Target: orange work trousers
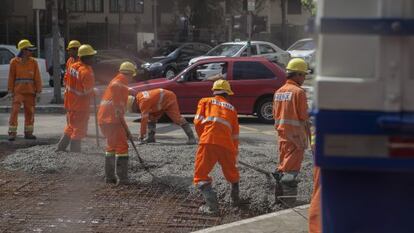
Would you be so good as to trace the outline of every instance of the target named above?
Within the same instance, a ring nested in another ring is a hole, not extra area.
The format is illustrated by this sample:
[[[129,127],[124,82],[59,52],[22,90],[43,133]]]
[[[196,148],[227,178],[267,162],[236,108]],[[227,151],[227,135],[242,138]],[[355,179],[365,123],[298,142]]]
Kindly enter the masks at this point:
[[[212,144],[200,144],[196,153],[194,175],[193,181],[195,185],[205,183],[212,183],[212,178],[208,175],[214,167],[217,162],[221,165],[222,171],[226,180],[232,183],[239,182],[240,177],[238,168],[236,167],[237,153],[220,146]]]
[[[179,107],[177,101],[174,101],[166,107],[164,108],[160,111],[152,113],[149,114],[149,121],[152,122],[156,122],[161,118],[164,113],[170,118],[172,122],[180,126],[187,122],[186,121],[180,114]]]
[[[119,155],[127,154],[128,152],[128,145],[126,132],[120,123],[113,123],[109,124],[103,124],[99,125],[102,132],[105,137],[106,137],[107,141],[107,145],[106,152],[110,152]]]
[[[314,187],[312,195],[311,202],[309,210],[309,233],[320,233],[322,232],[321,225],[321,200],[320,179],[320,168],[316,167],[314,169],[314,177],[313,175],[314,183]]]
[[[85,137],[86,137],[88,128],[89,112],[87,111],[68,111],[67,114],[67,124],[63,132],[73,140],[80,140]]]
[[[290,141],[280,132],[278,132],[279,154],[279,164],[277,170],[280,172],[299,172],[300,170],[304,155],[304,149],[299,148],[296,144]]]
[[[15,93],[14,98],[13,96],[12,107],[11,112],[9,120],[9,133],[15,133],[17,132],[18,120],[18,116],[21,105],[23,104],[24,109],[25,123],[25,127],[24,132],[31,133],[33,132],[34,117],[35,109],[35,95],[33,94],[23,94]]]

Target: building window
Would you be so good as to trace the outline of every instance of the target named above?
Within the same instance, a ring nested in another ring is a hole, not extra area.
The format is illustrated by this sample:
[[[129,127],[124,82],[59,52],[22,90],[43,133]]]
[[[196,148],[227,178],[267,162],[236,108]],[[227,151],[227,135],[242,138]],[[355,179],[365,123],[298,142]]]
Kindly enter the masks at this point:
[[[287,13],[290,14],[302,14],[302,7],[301,0],[288,0],[287,9]]]
[[[142,0],[110,0],[110,12],[119,12],[119,10],[120,8],[122,12],[133,13],[143,13],[144,9],[144,1]]]
[[[69,0],[68,2],[69,10],[72,12],[103,12],[103,0]]]

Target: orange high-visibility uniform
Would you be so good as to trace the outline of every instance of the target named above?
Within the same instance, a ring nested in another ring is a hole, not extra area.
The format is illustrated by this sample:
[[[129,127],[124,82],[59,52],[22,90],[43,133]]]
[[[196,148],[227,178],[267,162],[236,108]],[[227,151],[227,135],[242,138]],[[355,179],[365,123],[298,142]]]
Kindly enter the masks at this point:
[[[14,94],[12,105],[11,113],[9,121],[9,133],[17,133],[18,115],[21,104],[23,104],[24,108],[25,118],[25,133],[32,133],[33,131],[34,118],[35,106],[35,95],[40,93],[42,90],[42,82],[37,61],[31,57],[25,62],[19,57],[14,57],[10,62],[10,66],[8,82],[8,91]]]
[[[107,154],[116,154],[116,156],[128,156],[128,149],[127,136],[125,131],[122,125],[121,126],[121,121],[124,121],[124,116],[127,103],[128,99],[128,78],[123,74],[119,73],[109,84],[103,95],[100,105],[98,113],[98,123],[100,127],[102,132],[107,139]]]
[[[239,141],[239,124],[236,110],[223,96],[214,96],[216,97],[204,98],[199,101],[196,115],[194,119],[194,123],[196,131],[199,137],[199,144],[196,156],[193,182],[197,185],[201,185],[213,182],[209,174],[216,163],[219,162],[226,180],[232,183],[238,182],[240,178],[238,169],[236,165]]]
[[[303,158],[304,152],[308,145],[307,138],[308,136],[306,130],[308,118],[306,93],[297,83],[292,80],[287,80],[286,84],[276,91],[274,96],[273,113],[275,121],[275,128],[278,132],[279,152],[279,165],[277,170],[281,172],[299,172]]]
[[[315,166],[314,171],[313,179],[314,183],[313,186],[313,190],[310,207],[309,210],[309,233],[320,233],[322,232],[321,225],[321,205],[320,174],[320,168]]]
[[[85,137],[87,132],[88,123],[89,117],[89,110],[90,100],[94,94],[93,90],[95,81],[93,70],[91,66],[87,65],[80,61],[73,64],[72,65],[69,70],[69,74],[66,85],[66,97],[64,105],[67,112],[67,124],[65,128],[64,133],[69,136],[73,140],[79,140]]]
[[[159,88],[151,90],[140,92],[136,95],[136,100],[141,112],[141,121],[140,134],[141,138],[145,137],[147,131],[147,127],[148,121],[153,122],[157,122],[161,118],[164,113],[176,124],[181,125],[186,123],[185,119],[181,116],[176,95],[171,91]]]

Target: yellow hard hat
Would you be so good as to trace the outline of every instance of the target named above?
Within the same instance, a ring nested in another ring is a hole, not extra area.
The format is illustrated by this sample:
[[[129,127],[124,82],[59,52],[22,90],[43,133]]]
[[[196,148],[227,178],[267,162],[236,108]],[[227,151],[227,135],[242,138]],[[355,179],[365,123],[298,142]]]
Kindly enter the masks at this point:
[[[20,40],[17,46],[18,50],[22,51],[20,50],[24,49],[29,48],[34,48],[35,46],[31,44],[31,42],[29,40],[25,39],[21,40]]]
[[[299,72],[307,74],[308,72],[308,66],[306,62],[301,58],[294,58],[290,60],[286,67],[287,72]]]
[[[136,98],[134,96],[130,95],[128,96],[127,107],[127,112],[134,113],[132,112],[137,112],[137,107]]]
[[[94,50],[92,46],[88,44],[84,44],[80,46],[78,50],[78,57],[89,56],[94,55],[98,52],[95,50]]]
[[[78,40],[72,40],[68,43],[67,50],[68,50],[72,48],[78,48],[82,45],[81,44]]]
[[[223,91],[229,95],[233,95],[234,94],[232,90],[231,89],[229,82],[225,80],[221,79],[216,81],[215,81],[213,85],[212,90],[213,91],[216,93],[219,91]]]
[[[123,62],[120,66],[119,70],[121,73],[128,72],[126,73],[130,73],[134,76],[136,76],[137,70],[136,72],[137,68],[136,65],[130,62],[126,61],[127,62]]]

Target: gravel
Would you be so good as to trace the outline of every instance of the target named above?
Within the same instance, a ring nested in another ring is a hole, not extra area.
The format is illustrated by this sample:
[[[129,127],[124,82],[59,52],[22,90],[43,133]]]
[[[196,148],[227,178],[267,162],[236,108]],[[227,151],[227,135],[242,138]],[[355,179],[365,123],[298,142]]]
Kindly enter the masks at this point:
[[[139,153],[151,170],[155,177],[144,171],[132,147],[130,147],[129,178],[140,186],[152,183],[158,183],[172,187],[174,192],[188,192],[192,193],[199,192],[192,186],[192,179],[195,153],[197,145],[183,145],[183,139],[161,137],[156,144],[138,146]],[[40,174],[53,174],[58,173],[67,175],[80,174],[103,177],[104,153],[104,148],[98,148],[92,139],[86,139],[82,145],[83,153],[55,152],[56,144],[48,145],[40,145],[18,150],[8,156],[1,162],[2,166],[9,170],[22,170],[29,173]],[[274,205],[274,180],[249,168],[239,165],[241,178],[240,183],[240,191],[241,197],[250,201],[250,210],[260,213],[264,213],[282,209],[280,205]],[[274,171],[278,160],[277,144],[264,141],[257,141],[247,138],[240,142],[239,159],[252,165],[268,171]],[[312,189],[312,161],[311,154],[307,151],[299,178],[298,200],[302,203],[309,202]],[[217,192],[221,203],[228,205],[230,201],[230,185],[223,177],[220,166],[216,165],[212,172],[213,186]]]

